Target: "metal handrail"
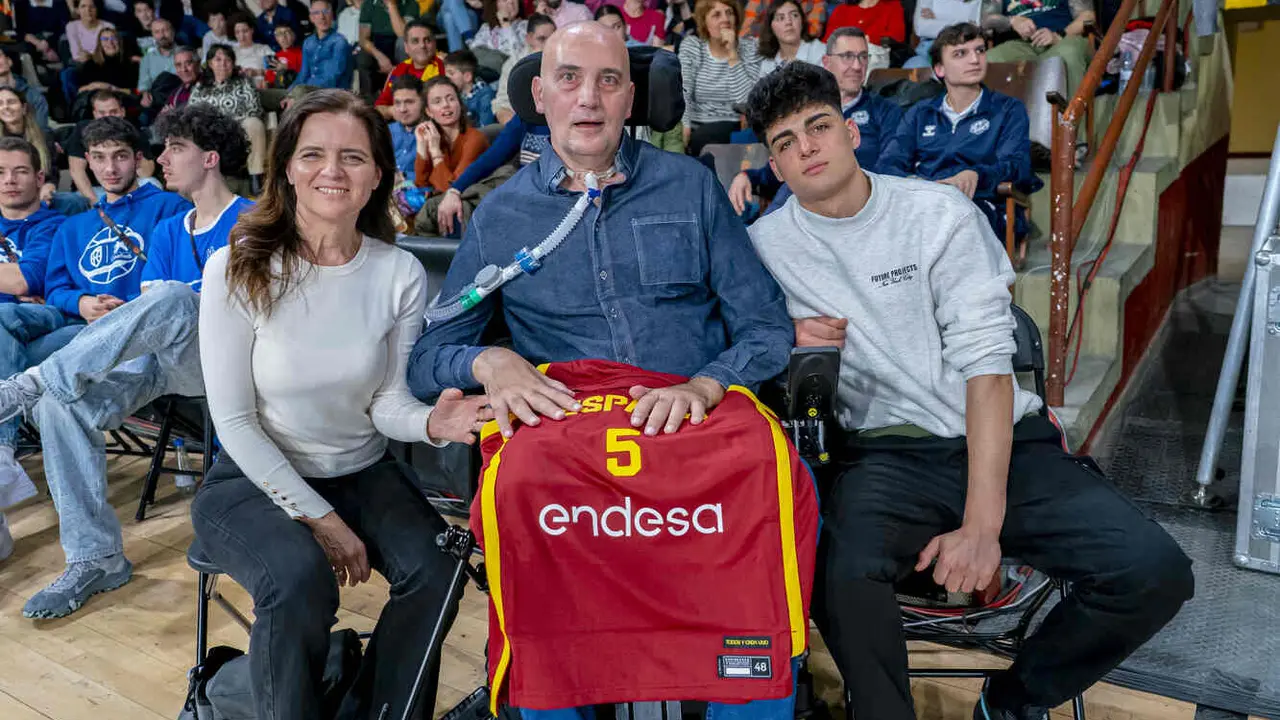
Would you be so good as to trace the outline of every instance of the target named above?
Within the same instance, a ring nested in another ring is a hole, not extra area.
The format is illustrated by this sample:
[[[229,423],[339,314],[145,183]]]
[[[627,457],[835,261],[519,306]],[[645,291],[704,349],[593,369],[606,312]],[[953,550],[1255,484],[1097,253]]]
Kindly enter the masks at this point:
[[[1095,199],[1141,85],[1140,81],[1153,58],[1160,36],[1165,35],[1165,62],[1162,92],[1172,91],[1177,22],[1170,22],[1177,0],[1163,0],[1133,68],[1132,77],[1119,98],[1113,115],[1077,198],[1075,194],[1075,151],[1080,119],[1089,107],[1125,30],[1126,20],[1133,12],[1138,0],[1124,0],[1075,94],[1066,107],[1058,110],[1052,137],[1050,191],[1051,206],[1050,239],[1051,260],[1049,338],[1047,377],[1048,404],[1062,407],[1064,399],[1071,264],[1072,253]]]

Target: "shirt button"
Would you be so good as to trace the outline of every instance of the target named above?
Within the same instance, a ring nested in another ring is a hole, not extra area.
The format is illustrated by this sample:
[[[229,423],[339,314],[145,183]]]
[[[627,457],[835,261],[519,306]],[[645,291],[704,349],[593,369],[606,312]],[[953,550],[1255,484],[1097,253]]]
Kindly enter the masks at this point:
[[[616,319],[618,316],[618,310],[615,308],[611,308],[609,312],[609,316],[612,318]]]
[[[599,278],[603,281],[603,280],[607,280],[607,272],[602,270],[599,274]]]

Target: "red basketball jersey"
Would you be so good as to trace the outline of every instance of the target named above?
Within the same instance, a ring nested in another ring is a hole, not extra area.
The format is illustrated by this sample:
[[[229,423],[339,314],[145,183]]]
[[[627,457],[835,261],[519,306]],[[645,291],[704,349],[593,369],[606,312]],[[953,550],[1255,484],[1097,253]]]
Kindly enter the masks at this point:
[[[631,386],[665,387],[685,379],[595,360],[549,365],[543,372],[573,388],[583,408],[565,419],[521,427],[507,441],[492,427],[481,440],[485,462],[480,491],[473,505],[471,525],[484,550],[490,587],[490,679],[494,699],[532,710],[629,701],[698,700],[729,702],[786,697],[792,690],[791,659],[805,651],[819,512],[813,480],[774,416],[746,388],[732,387],[703,424],[652,437],[630,426]]]

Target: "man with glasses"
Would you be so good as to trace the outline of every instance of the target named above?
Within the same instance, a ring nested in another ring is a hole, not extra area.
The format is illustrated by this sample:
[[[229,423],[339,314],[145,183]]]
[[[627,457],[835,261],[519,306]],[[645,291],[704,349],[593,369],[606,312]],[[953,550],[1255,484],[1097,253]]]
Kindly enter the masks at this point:
[[[305,86],[320,88],[351,88],[350,47],[342,35],[334,31],[334,15],[331,0],[312,0],[308,16],[316,32],[304,41],[302,51],[302,68],[289,89]]]
[[[874,93],[864,91],[869,61],[869,44],[863,31],[855,27],[845,27],[834,31],[828,40],[826,53],[821,63],[836,77],[841,96],[843,117],[857,125],[859,140],[855,147],[855,155],[861,167],[876,172],[883,148],[894,135],[902,121],[902,111],[896,104]],[[774,193],[774,199],[765,214],[781,206],[791,194],[790,189],[782,183],[769,165],[765,164],[757,168],[742,171],[736,175],[729,188],[729,197],[736,211],[742,215],[753,194]]]

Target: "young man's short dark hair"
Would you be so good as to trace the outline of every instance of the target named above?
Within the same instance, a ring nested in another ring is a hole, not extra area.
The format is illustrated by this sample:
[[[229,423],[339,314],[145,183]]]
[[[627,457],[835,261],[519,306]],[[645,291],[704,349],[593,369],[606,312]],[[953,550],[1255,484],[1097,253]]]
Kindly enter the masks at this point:
[[[942,29],[934,40],[929,51],[931,66],[941,65],[943,51],[947,48],[964,44],[980,38],[984,37],[982,30],[976,25],[972,23],[958,23]]]
[[[746,104],[746,116],[748,124],[762,143],[769,144],[765,133],[769,127],[783,118],[807,107],[820,105],[833,107],[839,114],[841,106],[841,93],[835,76],[823,67],[802,62],[788,64],[760,79],[749,94]]]
[[[470,72],[474,76],[478,69],[479,65],[478,60],[474,53],[468,49],[462,49],[448,54],[445,58],[444,62],[447,67],[454,67],[463,72]]]
[[[533,34],[540,26],[547,25],[555,26],[554,20],[545,14],[537,13],[533,13],[527,18],[526,31],[527,34]]]
[[[405,74],[395,78],[392,82],[391,89],[393,93],[400,90],[411,90],[419,94],[423,92],[423,82],[419,78],[409,74]]]
[[[136,152],[141,151],[143,147],[142,139],[133,125],[123,118],[111,116],[93,120],[87,123],[82,133],[83,145],[86,150],[90,150],[95,146],[109,142],[116,142],[126,146]]]
[[[0,137],[0,152],[22,152],[27,154],[31,162],[32,170],[37,171],[42,170],[42,162],[38,150],[29,142],[22,137],[18,136],[8,136],[4,137]]]
[[[195,104],[169,110],[163,113],[157,118],[154,129],[160,139],[178,138],[188,140],[203,151],[215,151],[219,153],[219,168],[224,177],[243,176],[246,170],[250,147],[250,141],[240,122],[230,115],[210,105],[204,104]]]
[[[90,109],[99,102],[108,100],[123,104],[122,100],[117,92],[113,90],[101,89],[94,92],[90,99]]]

